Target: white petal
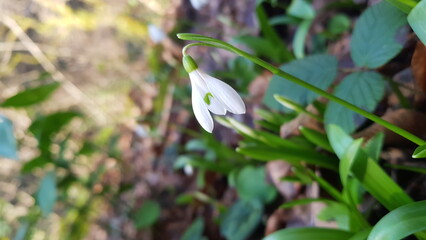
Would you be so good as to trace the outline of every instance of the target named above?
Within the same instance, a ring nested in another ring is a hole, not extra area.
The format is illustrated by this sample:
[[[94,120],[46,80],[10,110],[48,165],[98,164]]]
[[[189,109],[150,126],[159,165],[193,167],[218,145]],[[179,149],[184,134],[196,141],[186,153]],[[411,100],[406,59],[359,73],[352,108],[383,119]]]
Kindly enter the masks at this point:
[[[210,104],[206,104],[211,112],[218,115],[224,115],[226,114],[226,110],[225,106],[220,100],[218,97],[214,96],[209,90],[202,75],[199,71],[200,70],[196,70],[190,73],[189,73],[192,86],[192,91],[197,91],[199,92],[201,97],[202,97],[202,101],[204,101],[204,96],[205,98],[206,94],[211,93],[212,94],[209,98],[210,102]]]
[[[203,100],[196,88],[193,88],[192,93],[192,109],[193,107],[194,114],[197,120],[200,124],[206,131],[211,133],[213,130],[214,125],[213,124],[213,120],[208,110],[207,105]]]
[[[235,114],[244,114],[246,111],[245,105],[239,94],[231,87],[227,84],[222,81],[208,75],[200,71],[200,73],[203,77],[208,88],[212,94],[220,100],[225,106],[227,110]]]

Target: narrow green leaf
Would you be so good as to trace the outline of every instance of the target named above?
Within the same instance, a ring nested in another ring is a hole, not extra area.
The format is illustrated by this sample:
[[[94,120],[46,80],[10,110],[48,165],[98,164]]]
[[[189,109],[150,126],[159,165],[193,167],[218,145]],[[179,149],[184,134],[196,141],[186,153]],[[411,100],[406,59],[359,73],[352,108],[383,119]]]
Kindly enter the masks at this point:
[[[305,58],[293,61],[280,67],[283,71],[287,72],[321,89],[326,90],[334,80],[337,73],[337,61],[335,57],[328,55],[316,55],[312,56],[309,56]],[[313,102],[318,96],[317,94],[313,92],[279,76],[275,75],[272,78],[264,97],[263,102],[269,107],[276,110],[284,110],[288,112],[289,110],[285,108],[274,99],[274,95],[278,94],[299,104],[305,106]]]
[[[338,158],[341,159],[343,158],[347,148],[351,145],[354,140],[351,136],[346,133],[343,129],[336,125],[332,124],[331,124],[326,127],[327,132],[327,135],[331,145]]]
[[[304,136],[315,145],[316,145],[330,152],[333,152],[333,150],[326,135],[325,134],[315,130],[305,127],[300,127],[299,129],[300,131],[303,135]]]
[[[339,173],[341,181],[344,187],[346,187],[348,179],[350,175],[350,170],[352,166],[352,164],[360,148],[363,141],[362,139],[357,139],[347,148],[344,157],[341,159],[339,167]]]
[[[407,19],[411,27],[416,34],[425,46],[426,44],[426,28],[425,24],[426,20],[426,1],[422,0],[413,8],[409,14]]]
[[[38,191],[36,195],[37,204],[39,205],[42,213],[45,217],[49,215],[53,210],[57,198],[56,183],[56,177],[55,172],[48,172],[42,180]]]
[[[17,151],[17,147],[16,140],[14,135],[13,126],[12,122],[7,118],[4,116],[0,114],[0,157],[3,157],[13,159],[18,159]]]
[[[298,228],[287,228],[273,233],[264,238],[263,240],[292,240],[299,239],[320,240],[341,240],[348,239],[354,234],[349,232],[341,230],[328,228],[303,227]]]
[[[426,158],[426,145],[422,145],[422,146],[417,147],[412,155],[413,158]]]
[[[368,235],[368,240],[397,240],[402,239],[414,233],[426,230],[426,201],[421,201],[419,202],[410,203],[395,209],[383,217],[373,228],[369,236]]]
[[[414,8],[419,0],[386,0],[394,6],[398,8],[402,11],[407,14]]]
[[[391,168],[404,170],[409,171],[415,172],[423,174],[426,174],[426,168],[417,167],[413,166],[408,166],[392,164],[386,164],[385,166],[391,167]]]
[[[145,228],[149,227],[155,223],[158,219],[160,215],[161,211],[160,205],[155,201],[150,200],[146,200],[136,213],[135,217],[134,218],[134,223],[136,227],[136,228],[140,229],[141,228]]]
[[[226,214],[224,215],[220,224],[220,233],[224,236],[229,240],[243,240],[247,238],[250,234],[257,226],[260,223],[263,212],[263,207],[261,203],[258,199],[253,199],[249,200],[240,200],[233,204]]]
[[[52,83],[33,88],[30,88],[23,91],[7,99],[2,103],[0,105],[2,107],[26,107],[32,105],[37,104],[47,99],[60,85],[59,83],[55,82],[53,83]]]
[[[375,109],[378,103],[383,97],[385,90],[385,82],[382,76],[378,73],[369,71],[370,72],[356,72],[346,76],[336,89],[335,88],[334,94],[339,97],[363,109],[371,112]],[[339,104],[334,102],[330,102],[327,107],[324,119],[326,125],[335,124],[339,126],[344,130],[349,133],[353,132],[361,123],[365,121],[365,118]]]
[[[364,12],[361,15],[355,26],[351,41],[351,56],[357,66],[361,67],[376,68],[382,66],[399,53],[403,46],[395,41],[395,36],[398,29],[406,23],[405,14],[400,11],[386,1],[383,1],[371,7],[370,7]]]
[[[367,153],[371,158],[377,162],[379,160],[380,154],[382,151],[382,149],[384,141],[384,136],[383,132],[380,132],[377,134],[371,139],[367,142],[364,148]]]
[[[366,240],[372,229],[370,226],[369,228],[367,228],[357,233],[347,240]]]
[[[368,192],[374,197],[384,206],[389,210],[392,210],[401,206],[412,202],[412,199],[405,193],[401,187],[392,180],[383,170],[379,165],[362,150],[359,150],[353,162],[351,170],[353,174],[361,183]]]
[[[313,20],[311,19],[306,19],[300,23],[294,36],[292,44],[293,46],[294,55],[295,55],[297,59],[301,59],[305,57],[305,53],[304,53],[306,38],[308,34],[308,32],[312,24]]]
[[[299,199],[288,202],[285,203],[280,205],[280,208],[291,208],[295,206],[302,205],[304,205],[316,202],[325,202],[323,203],[333,202],[333,201],[328,199],[322,198],[301,198],[303,199]]]
[[[337,160],[324,155],[315,151],[298,150],[291,148],[282,148],[284,147],[275,148],[267,146],[257,145],[252,145],[248,146],[241,146],[237,148],[237,152],[248,156],[258,160],[268,161],[275,160],[284,160],[290,163],[295,164],[299,164],[300,162],[304,162],[333,170],[337,170]]]
[[[184,240],[207,240],[207,238],[202,235],[204,230],[204,220],[201,218],[197,218],[190,226],[185,232],[181,238],[179,239]]]

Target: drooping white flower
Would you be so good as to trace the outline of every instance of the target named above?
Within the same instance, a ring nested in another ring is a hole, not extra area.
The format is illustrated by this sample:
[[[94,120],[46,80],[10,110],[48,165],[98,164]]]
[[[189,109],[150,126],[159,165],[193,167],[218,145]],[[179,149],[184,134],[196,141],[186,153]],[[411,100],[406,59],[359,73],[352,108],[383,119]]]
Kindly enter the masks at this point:
[[[212,117],[210,113],[211,112],[218,115],[225,115],[227,111],[236,114],[244,114],[246,111],[245,105],[239,94],[234,89],[224,82],[209,75],[200,70],[194,60],[190,56],[186,55],[183,60],[184,66],[189,75],[192,88],[192,105],[195,117],[203,128],[208,132],[212,132],[214,126]]]
[[[190,0],[191,4],[194,8],[194,9],[199,10],[208,3],[208,0]]]
[[[166,37],[166,35],[163,30],[156,26],[157,25],[149,24],[148,27],[148,32],[150,37],[153,42],[157,44],[158,43],[162,42]]]

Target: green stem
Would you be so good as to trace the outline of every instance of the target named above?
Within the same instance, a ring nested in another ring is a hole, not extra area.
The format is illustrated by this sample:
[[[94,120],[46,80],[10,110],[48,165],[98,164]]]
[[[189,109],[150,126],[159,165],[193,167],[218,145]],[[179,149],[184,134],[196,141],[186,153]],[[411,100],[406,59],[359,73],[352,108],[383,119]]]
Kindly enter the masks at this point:
[[[302,80],[290,74],[285,72],[278,68],[264,61],[259,58],[237,48],[232,45],[222,41],[212,38],[201,35],[195,34],[187,34],[183,33],[177,35],[179,39],[186,40],[190,40],[208,42],[211,47],[219,47],[226,50],[231,51],[239,55],[248,59],[273,73],[290,81],[314,92],[351,110],[369,119],[374,122],[383,126],[409,140],[418,145],[425,145],[426,143],[424,140],[416,136],[405,130],[394,125],[371,113],[360,108],[353,104],[348,102],[325,91]]]

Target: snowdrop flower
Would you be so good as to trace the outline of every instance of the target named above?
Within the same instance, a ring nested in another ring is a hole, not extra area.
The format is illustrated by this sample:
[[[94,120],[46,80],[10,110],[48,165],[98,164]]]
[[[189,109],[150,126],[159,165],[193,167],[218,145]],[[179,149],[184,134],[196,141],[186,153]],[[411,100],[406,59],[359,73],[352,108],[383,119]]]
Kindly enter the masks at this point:
[[[149,24],[148,27],[148,32],[151,39],[155,44],[159,43],[165,39],[166,37],[166,35],[163,30],[152,24]]]
[[[185,55],[183,58],[183,63],[185,70],[189,73],[192,89],[192,106],[196,118],[202,127],[208,132],[212,132],[214,125],[210,112],[220,115],[225,115],[227,111],[236,114],[244,114],[246,111],[244,102],[235,90],[227,84],[222,81],[208,75],[199,69],[192,57]]]
[[[208,0],[190,0],[191,4],[192,5],[194,9],[199,10],[208,3]]]

